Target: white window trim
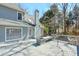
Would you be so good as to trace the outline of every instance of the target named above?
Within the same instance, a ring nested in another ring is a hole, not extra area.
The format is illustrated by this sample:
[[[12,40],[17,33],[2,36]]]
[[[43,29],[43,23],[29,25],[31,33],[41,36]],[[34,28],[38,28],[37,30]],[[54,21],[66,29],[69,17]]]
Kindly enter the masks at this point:
[[[30,30],[29,28],[31,27],[28,27],[28,31],[27,29],[28,33],[27,34],[27,38],[28,40],[30,36],[29,31],[30,33],[29,29]]]
[[[17,40],[22,40],[23,38],[23,28],[21,28],[21,38],[15,39],[7,40],[7,35],[6,30],[12,28],[16,28],[18,27],[5,27],[5,42]],[[18,29],[19,29],[20,28],[18,28]]]
[[[17,12],[17,19],[18,21],[22,21],[23,19],[23,13],[18,11]],[[21,13],[22,15],[22,20],[18,20],[18,13]]]

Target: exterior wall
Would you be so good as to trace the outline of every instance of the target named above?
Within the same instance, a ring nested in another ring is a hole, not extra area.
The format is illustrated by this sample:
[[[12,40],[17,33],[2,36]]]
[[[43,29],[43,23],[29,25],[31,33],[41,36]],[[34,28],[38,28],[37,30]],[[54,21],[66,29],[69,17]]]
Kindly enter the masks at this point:
[[[17,20],[17,11],[6,7],[0,5],[0,18],[10,19],[15,20]]]
[[[6,27],[0,27],[0,42],[13,42],[21,40],[26,40],[28,37],[28,27],[20,27],[22,30],[22,39],[15,39],[11,40],[13,39],[10,40],[6,40],[5,35],[6,35],[5,31],[6,33],[5,28]],[[15,27],[14,26],[14,28],[15,28]]]
[[[4,42],[5,40],[5,27],[0,26],[0,42]]]
[[[30,38],[28,37],[34,37],[34,33],[33,28],[31,28],[32,32],[31,30],[31,34],[29,34],[29,29],[28,28],[30,27],[21,27],[22,29],[22,38],[24,39],[15,39],[11,40],[13,39],[9,40],[6,40],[6,36],[4,35],[6,35],[5,31],[6,33],[5,28],[4,26],[0,26],[0,42],[13,42],[19,40],[25,40]]]
[[[17,15],[17,11],[0,5],[0,18],[5,18],[4,21],[5,19],[14,20],[17,21],[17,19],[18,17],[17,17],[18,15]],[[28,27],[21,27],[23,32],[22,32],[22,37],[24,37],[23,40],[25,40],[27,38],[31,36],[31,37],[34,37],[34,27],[31,28],[32,31],[31,33],[31,35],[29,33]],[[0,42],[5,42],[6,39],[6,36],[5,36],[6,34],[5,34],[5,27],[4,26],[0,26]],[[16,41],[16,40],[13,40],[13,41]],[[18,40],[18,39],[17,39]]]

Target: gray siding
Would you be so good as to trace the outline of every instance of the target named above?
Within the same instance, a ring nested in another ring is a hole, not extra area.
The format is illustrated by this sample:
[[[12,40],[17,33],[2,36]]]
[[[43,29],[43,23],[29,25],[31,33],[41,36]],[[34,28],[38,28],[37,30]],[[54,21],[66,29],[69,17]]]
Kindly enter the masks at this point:
[[[4,18],[8,19],[17,20],[17,11],[6,7],[0,5],[0,18]]]
[[[5,27],[1,27],[0,25],[0,42],[4,42],[5,40]]]

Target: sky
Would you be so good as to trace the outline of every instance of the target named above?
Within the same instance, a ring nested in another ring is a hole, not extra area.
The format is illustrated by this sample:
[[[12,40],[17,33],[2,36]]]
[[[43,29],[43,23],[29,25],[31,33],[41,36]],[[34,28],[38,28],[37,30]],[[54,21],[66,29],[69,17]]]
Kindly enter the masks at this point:
[[[34,15],[35,8],[36,9],[40,10],[39,11],[39,17],[42,17],[45,12],[49,9],[51,8],[49,7],[53,4],[49,3],[22,3],[20,4],[22,8],[27,10],[28,11],[30,15]],[[74,5],[73,7],[71,3],[68,5],[71,6],[73,9]],[[70,11],[70,8],[68,6],[68,11]],[[61,10],[60,6],[59,9]]]
[[[46,11],[50,8],[50,4],[48,3],[22,3],[21,6],[22,8],[27,10],[28,11],[30,15],[34,15],[35,8],[36,9],[40,10],[39,11],[39,16],[41,17],[45,11]]]

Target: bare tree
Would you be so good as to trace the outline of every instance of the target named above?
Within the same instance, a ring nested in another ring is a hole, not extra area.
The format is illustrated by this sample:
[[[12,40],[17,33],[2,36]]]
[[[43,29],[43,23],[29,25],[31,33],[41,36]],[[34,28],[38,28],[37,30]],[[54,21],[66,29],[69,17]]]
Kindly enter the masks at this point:
[[[56,34],[56,24],[57,26],[56,21],[57,19],[56,18],[59,11],[58,6],[59,5],[55,3],[51,5],[50,8],[50,9],[54,15],[52,18],[54,19],[52,19],[53,23],[54,29],[54,34]],[[51,29],[53,29],[52,27]]]
[[[61,5],[60,3],[61,10],[62,8],[63,18],[63,30],[66,34],[66,25],[65,20],[66,22],[66,16],[68,7],[68,3],[62,3]]]
[[[68,19],[68,13],[73,9],[74,5],[73,3],[68,4],[70,3],[61,3],[63,4],[59,4],[61,11],[62,9],[63,17],[63,32],[66,33],[67,33],[67,29],[66,22]]]
[[[78,21],[79,17],[79,8],[78,4],[75,4],[74,9],[73,7],[74,18],[76,22],[76,26],[75,28],[77,31],[78,27],[78,23],[79,19]],[[76,32],[76,34],[77,34],[77,33]]]

